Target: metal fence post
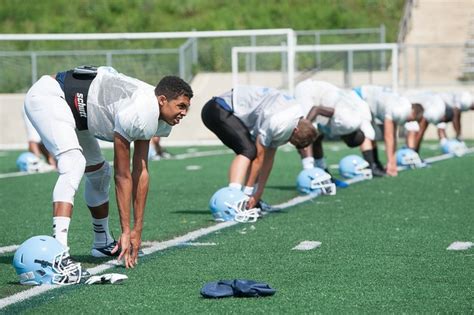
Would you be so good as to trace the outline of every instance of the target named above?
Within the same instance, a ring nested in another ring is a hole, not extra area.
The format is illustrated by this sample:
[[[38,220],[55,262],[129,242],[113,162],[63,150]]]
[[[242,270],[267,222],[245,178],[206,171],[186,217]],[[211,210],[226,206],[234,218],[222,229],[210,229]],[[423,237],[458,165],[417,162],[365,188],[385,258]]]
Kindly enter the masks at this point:
[[[386,58],[385,51],[382,50],[380,54],[380,70],[383,71],[386,69],[386,65],[385,58]],[[381,24],[380,27],[380,43],[385,43],[386,41],[386,29],[384,24]]]
[[[31,55],[31,74],[32,84],[34,84],[37,80],[37,54],[34,52],[32,52]]]

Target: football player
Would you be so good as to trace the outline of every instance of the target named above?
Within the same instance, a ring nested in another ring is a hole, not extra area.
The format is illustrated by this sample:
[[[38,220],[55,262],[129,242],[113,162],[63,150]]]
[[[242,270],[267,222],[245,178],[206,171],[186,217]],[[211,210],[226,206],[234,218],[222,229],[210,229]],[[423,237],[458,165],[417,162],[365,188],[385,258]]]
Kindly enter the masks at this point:
[[[180,78],[172,76],[165,77],[154,87],[137,79],[126,76],[109,67],[80,67],[52,75],[44,75],[30,88],[26,96],[25,105],[26,114],[41,137],[46,147],[56,157],[59,176],[53,191],[53,236],[66,246],[69,226],[73,210],[74,198],[80,182],[84,174],[86,178],[84,198],[91,212],[94,235],[93,256],[100,257],[119,255],[119,260],[123,259],[126,268],[133,267],[136,263],[141,240],[145,205],[149,182],[149,176],[147,168],[149,141],[154,136],[168,136],[172,127],[187,115],[193,93],[189,85]],[[112,168],[102,155],[97,139],[114,142],[114,174],[116,190],[116,198],[122,233],[117,243],[110,235],[108,226],[109,206],[109,184],[112,174]],[[130,227],[131,208],[133,208],[134,227]],[[130,161],[132,157],[133,172],[130,171]],[[133,154],[131,148],[132,142],[134,146]]]
[[[430,123],[435,125],[446,120],[446,107],[444,102],[440,95],[430,92],[422,91],[420,92],[409,92],[405,95],[412,104],[419,104],[423,109],[423,116],[419,123],[415,122],[408,122],[404,125],[407,132],[407,144],[408,148],[412,149],[419,153],[421,143],[427,128]]]
[[[304,147],[315,140],[317,136],[317,132],[309,120],[304,119],[301,107],[294,99],[273,88],[240,85],[218,97],[214,97],[204,105],[201,115],[203,123],[227,146],[233,150],[236,155],[229,168],[229,186],[244,190],[250,198],[247,204],[248,209],[259,207],[259,203],[272,168],[277,147],[291,141],[298,148]]]
[[[460,141],[462,141],[461,114],[466,111],[474,110],[474,100],[471,93],[467,91],[461,92],[450,92],[438,93],[443,100],[446,107],[445,118],[443,122],[437,124],[438,134],[440,141],[441,146],[447,142],[446,123],[452,122],[455,133],[455,138]]]
[[[389,89],[385,87],[372,85],[365,85],[352,89],[356,94],[368,104],[371,112],[373,125],[379,125],[383,135],[387,160],[386,168],[384,168],[378,157],[378,152],[375,140],[366,138],[361,146],[362,155],[367,162],[371,165],[375,164],[378,169],[385,170],[388,176],[397,176],[396,150],[397,126],[403,124],[408,121],[421,121],[423,113],[423,108],[418,104],[411,104],[407,98],[400,96]]]
[[[340,136],[343,141],[351,148],[360,146],[366,138],[375,139],[375,132],[371,124],[371,117],[370,110],[367,104],[358,97],[341,89],[334,85],[327,82],[308,79],[297,84],[295,91],[295,97],[302,105],[307,118],[317,127],[321,134],[314,142],[307,147],[299,150],[302,161],[303,169],[309,169],[315,167],[321,168],[327,171],[322,144],[323,135],[334,136]],[[375,176],[382,176],[384,172],[377,170],[374,165],[373,171]],[[335,183],[341,185],[340,181]]]

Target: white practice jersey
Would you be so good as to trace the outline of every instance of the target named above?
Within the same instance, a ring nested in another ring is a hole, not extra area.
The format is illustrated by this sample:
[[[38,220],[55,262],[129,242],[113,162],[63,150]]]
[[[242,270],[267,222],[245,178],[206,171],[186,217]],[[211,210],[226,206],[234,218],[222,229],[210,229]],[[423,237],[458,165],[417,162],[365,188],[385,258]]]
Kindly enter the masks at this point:
[[[440,122],[443,117],[444,117],[446,108],[445,104],[442,98],[437,94],[426,92],[422,92],[420,93],[412,94],[408,94],[407,97],[411,103],[416,103],[420,104],[423,108],[424,112],[423,113],[423,117],[430,123],[436,124]]]
[[[314,123],[317,128],[322,132],[334,136],[350,134],[360,128],[365,135],[372,140],[375,136],[375,132],[371,124],[371,114],[368,105],[354,93],[349,93],[330,83],[322,81],[308,79],[299,83],[295,88],[295,97],[302,105],[307,115],[313,106],[320,106],[334,108],[334,115],[330,118],[318,115]]]
[[[412,106],[410,102],[407,98],[400,96],[388,88],[380,86],[369,85],[365,85],[354,89],[354,90],[362,99],[366,101],[374,118],[382,123],[385,119],[389,119],[398,124],[402,124],[406,122],[411,113]]]
[[[136,140],[148,140],[155,136],[160,136],[164,137],[168,136],[171,131],[171,126],[159,119],[160,115],[158,102],[154,92],[154,87],[144,82],[117,72],[115,69],[108,67],[99,67],[97,75],[90,85],[87,101],[88,127],[90,133],[99,139],[107,141],[113,141],[113,133],[117,132],[130,142]]]
[[[451,109],[458,109],[462,111],[466,111],[470,109],[470,107],[472,104],[473,100],[472,96],[469,92],[465,91],[461,92],[448,92],[438,93],[438,94],[443,100],[446,106],[447,107]]]
[[[300,105],[291,97],[276,89],[256,86],[238,85],[232,92],[232,106],[233,114],[240,119],[249,130],[252,137],[255,141],[258,135],[263,146],[268,147],[277,147],[288,142],[300,119],[304,116]],[[229,103],[230,99],[230,92],[221,96]]]

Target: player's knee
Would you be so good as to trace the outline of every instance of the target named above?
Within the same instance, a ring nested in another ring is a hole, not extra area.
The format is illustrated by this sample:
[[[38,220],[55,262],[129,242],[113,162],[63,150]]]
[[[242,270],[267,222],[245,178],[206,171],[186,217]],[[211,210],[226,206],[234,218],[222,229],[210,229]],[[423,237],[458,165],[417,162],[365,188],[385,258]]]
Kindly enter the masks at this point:
[[[86,163],[85,159],[80,150],[75,149],[59,154],[58,157],[57,165],[59,176],[53,192],[53,202],[68,202],[74,205],[74,197],[84,173]]]
[[[109,200],[109,192],[110,182],[112,174],[112,169],[106,160],[101,167],[97,170],[90,172],[86,172],[85,175],[86,176],[84,197],[86,202],[88,206],[92,207],[96,207],[103,204]]]
[[[341,138],[350,148],[356,147],[362,144],[365,138],[365,137],[364,133],[360,130],[357,130],[349,134],[341,136]]]
[[[252,161],[256,158],[257,154],[257,151],[255,146],[247,146],[239,153],[242,155],[243,155],[248,158]]]

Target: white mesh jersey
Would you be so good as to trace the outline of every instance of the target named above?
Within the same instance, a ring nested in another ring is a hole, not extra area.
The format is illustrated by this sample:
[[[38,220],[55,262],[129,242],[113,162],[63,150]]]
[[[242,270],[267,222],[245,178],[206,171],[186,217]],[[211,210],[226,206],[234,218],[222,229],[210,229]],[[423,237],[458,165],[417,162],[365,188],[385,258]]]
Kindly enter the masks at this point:
[[[370,123],[371,119],[371,114],[367,104],[354,93],[348,93],[336,86],[327,82],[308,79],[299,83],[295,88],[295,98],[302,104],[305,114],[309,113],[313,106],[320,106],[334,108],[334,115],[330,118],[318,115],[314,123],[321,132],[335,136],[340,135],[345,135],[353,132],[360,128],[367,137],[372,138],[376,135]]]
[[[453,109],[456,108],[462,111],[467,111],[469,110],[473,100],[471,95],[469,92],[465,91],[463,92],[448,92],[438,93],[438,94],[443,100],[447,108]]]
[[[411,113],[411,109],[412,107],[410,102],[407,98],[399,96],[388,88],[380,86],[368,85],[364,85],[359,88],[359,94],[367,103],[374,118],[382,122],[386,119],[389,119],[398,124],[403,124],[408,118]]]
[[[444,116],[446,107],[444,102],[442,98],[437,94],[432,93],[428,92],[422,92],[420,93],[407,95],[407,97],[411,103],[416,103],[420,104],[423,108],[424,112],[423,111],[423,116],[429,123],[438,124]]]
[[[87,101],[88,125],[89,132],[99,139],[107,141],[113,141],[113,133],[117,132],[130,142],[136,140],[148,140],[155,136],[168,136],[171,131],[171,126],[159,119],[160,115],[158,102],[154,92],[154,87],[144,82],[117,72],[115,69],[108,67],[99,67],[97,75],[90,85]]]
[[[255,141],[258,135],[263,146],[268,147],[277,147],[288,142],[300,119],[304,116],[300,105],[291,97],[276,89],[264,87],[240,85],[233,89],[232,104],[233,114],[240,119],[249,130],[252,137]],[[221,96],[228,101],[230,95],[227,93]]]

